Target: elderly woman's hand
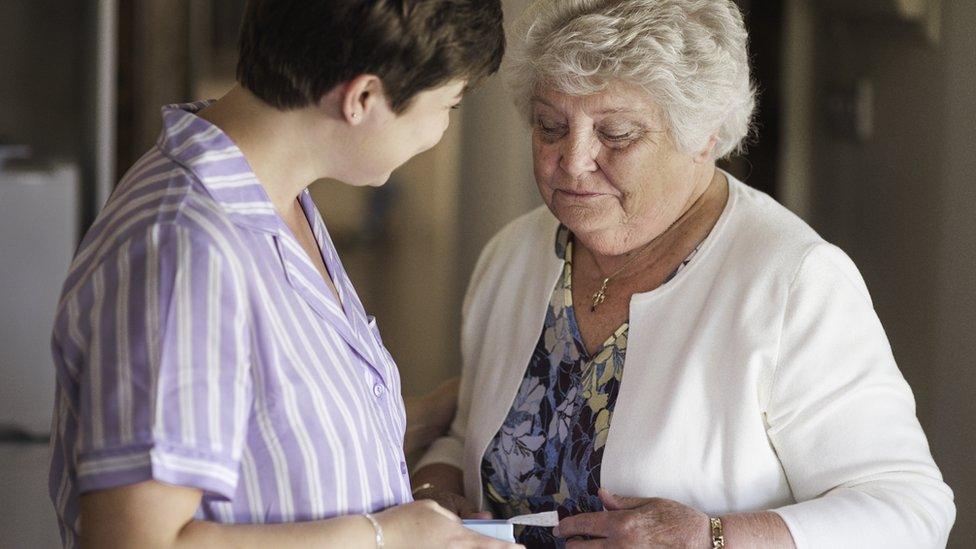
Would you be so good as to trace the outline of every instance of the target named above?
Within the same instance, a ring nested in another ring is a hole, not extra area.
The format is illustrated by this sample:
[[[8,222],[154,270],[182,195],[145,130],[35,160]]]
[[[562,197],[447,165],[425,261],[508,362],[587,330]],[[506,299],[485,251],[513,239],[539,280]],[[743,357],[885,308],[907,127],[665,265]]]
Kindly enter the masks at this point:
[[[563,519],[554,530],[554,534],[565,539],[583,536],[595,538],[591,540],[570,540],[567,549],[587,548],[676,547],[710,547],[709,518],[706,514],[674,501],[657,498],[630,498],[617,496],[604,489],[600,489],[599,495],[607,510],[603,512],[587,513]]]
[[[404,398],[406,417],[406,430],[404,438],[404,452],[408,455],[427,447],[438,437],[445,433],[454,417],[460,383],[460,378],[453,378],[444,382],[431,392],[418,397],[408,397]]]
[[[465,498],[458,494],[445,490],[430,488],[431,489],[419,490],[415,493],[415,500],[433,500],[444,508],[463,519],[488,519],[492,518],[491,514],[487,512],[481,512]]]

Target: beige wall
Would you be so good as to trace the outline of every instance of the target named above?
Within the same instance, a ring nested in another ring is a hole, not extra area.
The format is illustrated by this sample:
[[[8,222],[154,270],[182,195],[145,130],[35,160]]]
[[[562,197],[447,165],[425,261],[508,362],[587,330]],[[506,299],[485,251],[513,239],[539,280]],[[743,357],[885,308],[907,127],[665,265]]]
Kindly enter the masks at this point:
[[[802,218],[810,220],[810,191],[814,160],[813,156],[816,90],[814,78],[814,55],[816,24],[812,8],[808,0],[787,0],[784,9],[784,34],[785,38],[782,73],[783,78],[781,104],[783,109],[781,134],[783,139],[778,170],[778,187],[781,202]]]
[[[976,400],[976,339],[970,334],[976,322],[976,213],[976,161],[971,149],[976,145],[976,42],[971,31],[976,25],[976,2],[957,0],[943,2],[941,41],[927,40],[924,27],[875,17],[846,19],[810,0],[789,0],[787,28],[792,30],[785,73],[795,83],[809,82],[811,86],[785,92],[797,94],[788,100],[786,153],[781,168],[785,202],[806,217],[827,239],[838,244],[852,256],[864,275],[902,371],[915,392],[919,417],[929,437],[932,451],[955,495],[959,512],[949,547],[972,547],[976,541],[976,469],[971,465],[976,444]],[[832,90],[847,87],[861,78],[871,82],[875,91],[873,136],[862,142],[830,131],[825,108]]]
[[[155,143],[162,126],[160,107],[167,104],[182,102],[208,97],[194,97],[190,79],[190,53],[189,48],[190,24],[188,0],[133,0],[122,3],[120,22],[120,84],[121,92],[119,100],[119,176]]]
[[[928,404],[930,421],[928,426],[932,445],[949,483],[955,491],[958,513],[951,545],[959,548],[976,546],[976,424],[976,335],[976,179],[976,34],[976,2],[969,0],[946,0],[943,34],[946,69],[944,77],[945,101],[938,116],[944,121],[945,160],[942,176],[937,186],[940,203],[935,213],[941,228],[938,242],[937,309],[937,332],[933,357],[935,365]]]
[[[463,111],[465,129],[463,138],[459,206],[462,221],[459,227],[463,244],[460,251],[460,276],[464,287],[482,248],[489,238],[511,220],[541,204],[533,179],[529,128],[514,106],[506,79],[502,76],[496,76],[465,100]],[[518,17],[530,2],[526,0],[504,0],[503,4],[507,30],[511,44],[512,28]]]

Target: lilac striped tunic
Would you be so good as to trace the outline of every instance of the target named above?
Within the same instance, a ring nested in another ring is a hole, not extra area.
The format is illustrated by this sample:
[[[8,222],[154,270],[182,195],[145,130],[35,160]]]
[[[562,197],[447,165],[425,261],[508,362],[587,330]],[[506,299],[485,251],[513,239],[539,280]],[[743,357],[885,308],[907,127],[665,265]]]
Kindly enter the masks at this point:
[[[205,491],[196,518],[227,523],[275,523],[313,520],[380,509],[411,500],[402,446],[405,420],[397,368],[382,343],[374,319],[366,315],[307,190],[299,198],[340,296],[340,305],[279,215],[240,151],[222,131],[194,114],[204,103],[164,107],[162,134],[155,147],[129,171],[84,239],[72,264],[59,304],[52,343],[57,375],[49,490],[57,512],[65,547],[77,546],[79,494],[153,479]]]

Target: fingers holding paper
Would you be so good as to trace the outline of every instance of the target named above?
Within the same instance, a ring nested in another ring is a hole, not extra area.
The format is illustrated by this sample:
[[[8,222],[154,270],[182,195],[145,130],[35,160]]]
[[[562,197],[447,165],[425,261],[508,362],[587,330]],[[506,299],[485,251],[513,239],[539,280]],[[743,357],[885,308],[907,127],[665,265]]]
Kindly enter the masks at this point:
[[[618,496],[604,489],[600,489],[599,495],[607,511],[581,514],[562,519],[553,531],[556,536],[568,539],[567,548],[571,549],[608,547],[623,548],[655,546],[708,546],[709,534],[709,520],[706,514],[674,501],[657,498],[631,498]]]

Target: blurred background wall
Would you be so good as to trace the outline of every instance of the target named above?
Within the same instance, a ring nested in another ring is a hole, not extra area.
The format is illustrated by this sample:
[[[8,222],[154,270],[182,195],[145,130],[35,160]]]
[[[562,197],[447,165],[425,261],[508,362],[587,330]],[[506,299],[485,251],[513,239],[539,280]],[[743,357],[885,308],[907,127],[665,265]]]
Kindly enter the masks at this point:
[[[54,0],[0,0],[0,547],[54,547],[60,544],[51,503],[47,500],[46,441],[53,402],[54,378],[48,343],[58,294],[82,227],[95,208],[97,120],[96,109],[97,38],[98,14],[95,2],[65,2]]]
[[[970,465],[976,445],[976,340],[970,332],[976,324],[976,92],[976,3],[972,0],[740,0],[752,38],[755,76],[761,86],[757,139],[747,155],[722,164],[744,181],[773,195],[852,256],[865,277],[900,366],[915,391],[919,416],[946,479],[956,492],[958,516],[950,547],[976,547],[976,469]],[[33,158],[0,167],[0,213],[38,210],[31,229],[50,231],[53,263],[32,265],[43,255],[13,244],[29,239],[8,229],[0,235],[0,289],[3,336],[20,338],[24,329],[38,335],[30,357],[0,346],[0,371],[6,381],[0,404],[0,547],[48,547],[58,542],[46,493],[46,430],[53,379],[46,343],[53,306],[74,243],[100,203],[98,159],[111,152],[113,181],[156,139],[161,104],[218,96],[233,84],[236,30],[244,0],[77,0],[0,0],[0,145],[30,144]],[[385,341],[400,365],[406,394],[418,394],[458,372],[460,303],[471,270],[484,243],[508,221],[540,204],[532,178],[528,131],[509,100],[503,80],[496,77],[467,96],[441,144],[405,166],[381,189],[354,189],[336,182],[319,182],[311,188],[368,310],[378,317]],[[107,66],[114,69],[112,121],[106,129],[95,114],[100,94],[95,75]],[[510,24],[529,1],[505,0],[506,17]],[[47,272],[25,292],[16,273]],[[64,192],[64,213],[52,213],[48,199],[53,191]],[[107,9],[117,18],[108,36],[98,17]],[[52,192],[23,194],[39,181],[48,181]],[[115,145],[98,147],[100,131],[115,134]]]
[[[836,8],[811,9],[812,57],[813,118],[810,171],[805,182],[810,223],[826,237],[848,251],[863,273],[901,369],[915,391],[919,417],[928,434],[934,455],[955,494],[958,512],[951,545],[959,548],[976,546],[976,470],[972,465],[976,441],[976,402],[971,396],[976,384],[976,341],[971,332],[976,323],[976,162],[972,151],[976,141],[976,42],[972,30],[976,24],[976,2],[969,0],[942,0],[940,11],[911,23],[900,17],[878,17],[872,12],[856,13],[857,2],[838,3]],[[852,113],[858,121],[852,129],[842,112]]]

